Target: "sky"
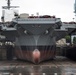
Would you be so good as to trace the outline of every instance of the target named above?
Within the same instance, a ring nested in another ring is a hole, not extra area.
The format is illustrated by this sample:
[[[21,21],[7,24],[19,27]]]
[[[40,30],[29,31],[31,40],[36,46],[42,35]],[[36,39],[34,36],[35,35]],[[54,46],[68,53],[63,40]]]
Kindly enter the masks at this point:
[[[39,13],[39,15],[49,15],[53,16],[54,14],[57,18],[61,18],[61,21],[66,22],[72,21],[76,21],[76,19],[72,19],[75,18],[74,7],[75,0],[11,0],[11,6],[19,6],[19,8],[16,8],[19,10],[19,14],[22,13],[28,13],[29,15],[33,14],[36,15],[36,13]],[[6,6],[7,5],[7,1],[5,0],[0,0],[0,17],[2,14],[2,6]]]

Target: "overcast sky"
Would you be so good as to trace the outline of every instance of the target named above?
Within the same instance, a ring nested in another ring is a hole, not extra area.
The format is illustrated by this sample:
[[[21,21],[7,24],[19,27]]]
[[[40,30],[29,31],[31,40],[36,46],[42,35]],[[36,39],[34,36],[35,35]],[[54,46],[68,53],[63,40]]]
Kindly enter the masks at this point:
[[[38,11],[39,13],[39,15],[54,15],[59,18],[61,18],[62,21],[68,21],[66,22],[71,21],[73,21],[73,18],[75,18],[74,9],[74,4],[75,0],[11,0],[11,5],[14,6],[12,5],[20,6],[18,9],[20,14],[21,13],[28,13],[29,15],[34,14],[35,16]],[[2,14],[2,8],[1,7],[6,5],[7,4],[6,0],[0,0],[0,17]]]

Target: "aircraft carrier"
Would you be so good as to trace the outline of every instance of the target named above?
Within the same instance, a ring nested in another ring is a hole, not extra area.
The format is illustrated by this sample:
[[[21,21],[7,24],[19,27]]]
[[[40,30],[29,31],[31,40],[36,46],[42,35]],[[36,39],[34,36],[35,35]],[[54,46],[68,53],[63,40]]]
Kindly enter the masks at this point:
[[[75,45],[70,44],[72,45],[67,46],[68,43],[63,46],[58,46],[59,48],[57,51],[57,47],[56,42],[62,38],[63,38],[67,35],[70,35],[72,38],[74,38],[76,27],[76,22],[62,22],[60,18],[58,18],[55,16],[45,15],[39,16],[29,16],[28,14],[24,14],[20,15],[16,12],[15,11],[11,12],[13,13],[13,19],[14,20],[10,19],[12,21],[5,21],[6,16],[3,15],[8,15],[4,12],[8,12],[12,11],[11,8],[15,8],[19,6],[10,6],[10,0],[7,0],[7,6],[3,6],[3,10],[2,21],[0,25],[0,39],[1,43],[0,50],[0,74],[3,75],[76,75],[76,61],[74,61],[69,58],[67,58],[68,56],[76,58],[75,57],[75,50],[68,50],[70,49],[66,47],[75,48]],[[57,54],[57,52],[60,48],[59,54]],[[73,39],[72,40],[71,42],[73,42]],[[26,17],[23,16],[26,15]],[[58,55],[62,54],[61,55],[61,56]]]
[[[63,25],[60,18],[56,18],[55,16],[46,15],[38,16],[29,16],[28,14],[26,18],[21,18],[20,14],[19,16],[18,13],[10,9],[14,7],[15,6],[10,6],[10,0],[8,0],[8,1],[7,5],[9,6],[3,6],[3,9],[6,9],[2,11],[4,12],[3,13],[2,18],[3,24],[1,24],[1,32],[2,36],[5,36],[5,43],[9,41],[11,42],[15,42],[14,45],[15,45],[14,50],[14,54],[17,59],[21,59],[33,62],[34,63],[38,63],[42,61],[50,59],[54,59],[55,58],[56,50],[56,41],[60,39],[68,34],[69,30],[66,29],[66,27],[63,31],[63,27],[61,30],[61,26],[66,24],[63,23]],[[11,21],[10,21],[6,18],[9,16],[11,17],[15,17],[12,19],[14,20],[10,19]],[[8,12],[9,13],[8,16],[7,15],[6,13]],[[12,11],[12,15],[10,15],[11,13]],[[60,36],[59,34],[60,32]],[[10,50],[9,51],[10,53]]]

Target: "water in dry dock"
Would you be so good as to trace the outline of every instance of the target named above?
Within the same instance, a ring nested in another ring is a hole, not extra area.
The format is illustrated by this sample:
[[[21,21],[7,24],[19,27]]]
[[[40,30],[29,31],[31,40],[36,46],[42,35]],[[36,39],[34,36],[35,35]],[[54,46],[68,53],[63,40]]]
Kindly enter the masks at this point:
[[[0,61],[0,75],[76,75],[76,62],[74,61],[72,61],[64,57],[56,57],[56,59],[55,60],[42,62],[40,64],[36,65],[30,62],[22,61],[12,60],[14,61]]]

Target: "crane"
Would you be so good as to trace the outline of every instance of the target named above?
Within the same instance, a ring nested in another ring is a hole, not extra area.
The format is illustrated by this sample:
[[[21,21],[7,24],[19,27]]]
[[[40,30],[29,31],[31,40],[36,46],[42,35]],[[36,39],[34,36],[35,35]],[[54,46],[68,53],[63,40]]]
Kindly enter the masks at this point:
[[[76,0],[75,0],[74,7],[74,12],[76,15]]]
[[[7,9],[10,10],[10,8],[16,8],[20,6],[11,6],[10,4],[10,0],[6,0],[7,2],[7,6],[2,6],[3,9]]]

